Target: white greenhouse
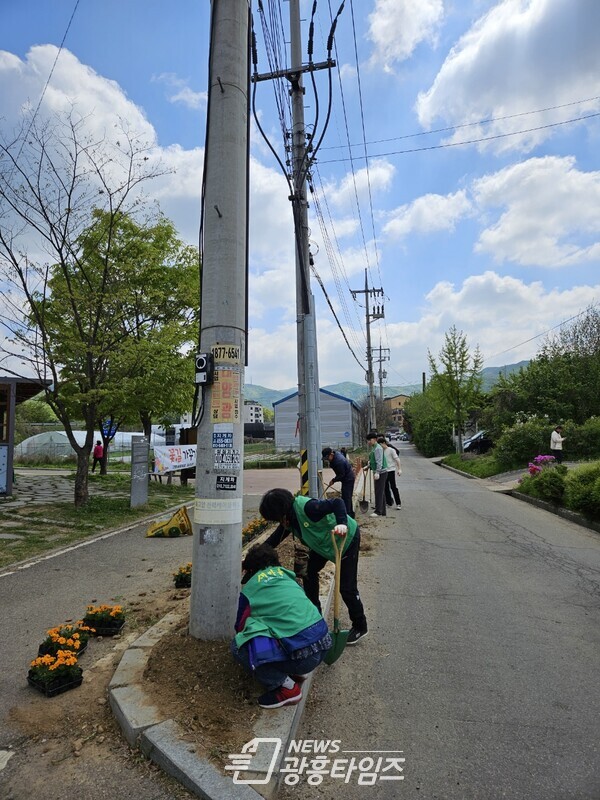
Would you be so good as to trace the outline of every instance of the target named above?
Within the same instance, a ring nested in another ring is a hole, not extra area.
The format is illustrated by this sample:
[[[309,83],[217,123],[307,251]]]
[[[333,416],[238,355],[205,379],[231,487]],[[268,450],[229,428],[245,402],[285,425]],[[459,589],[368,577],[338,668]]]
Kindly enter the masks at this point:
[[[30,437],[24,440],[14,448],[15,458],[46,456],[57,458],[73,455],[73,451],[67,435],[64,431],[46,431]],[[109,452],[116,453],[131,450],[131,437],[144,435],[139,432],[117,432],[109,447]],[[151,445],[165,445],[165,437],[152,432]],[[79,445],[84,445],[86,435],[85,431],[75,431],[74,436]],[[102,437],[97,431],[94,435],[94,443]]]

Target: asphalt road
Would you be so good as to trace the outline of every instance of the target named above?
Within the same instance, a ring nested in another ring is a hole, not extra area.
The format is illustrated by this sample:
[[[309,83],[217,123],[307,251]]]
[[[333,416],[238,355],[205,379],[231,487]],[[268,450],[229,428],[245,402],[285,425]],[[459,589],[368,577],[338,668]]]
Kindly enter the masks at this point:
[[[325,777],[318,787],[305,782],[284,788],[280,797],[327,800],[339,797],[444,800],[600,800],[600,535],[513,498],[488,491],[483,482],[462,477],[432,464],[401,443],[403,474],[399,482],[404,507],[371,527],[377,543],[373,555],[361,557],[359,585],[370,623],[369,637],[347,651],[335,666],[319,669],[298,735],[302,739],[339,740],[342,751],[370,751],[353,756],[361,759],[376,751],[403,750],[405,780],[359,785],[356,771],[348,779]]]

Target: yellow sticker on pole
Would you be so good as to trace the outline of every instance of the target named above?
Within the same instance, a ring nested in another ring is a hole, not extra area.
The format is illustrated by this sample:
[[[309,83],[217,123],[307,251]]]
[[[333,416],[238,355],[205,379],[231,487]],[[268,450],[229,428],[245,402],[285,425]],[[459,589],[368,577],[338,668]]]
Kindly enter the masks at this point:
[[[239,367],[229,366],[220,366],[215,368],[214,379],[211,396],[211,423],[241,423],[241,371]]]

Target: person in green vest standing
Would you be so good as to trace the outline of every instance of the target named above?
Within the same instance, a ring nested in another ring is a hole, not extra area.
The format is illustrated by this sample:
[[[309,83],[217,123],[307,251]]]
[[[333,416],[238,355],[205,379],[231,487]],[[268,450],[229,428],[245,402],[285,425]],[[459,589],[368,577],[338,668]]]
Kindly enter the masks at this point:
[[[284,488],[275,488],[265,493],[258,509],[264,519],[280,523],[277,528],[265,542],[275,548],[290,534],[309,548],[309,556],[305,575],[302,579],[305,592],[314,605],[321,611],[319,596],[319,573],[328,561],[335,561],[335,555],[330,533],[344,537],[340,575],[340,592],[349,614],[351,626],[346,645],[354,645],[367,634],[367,621],[357,585],[360,529],[355,519],[348,516],[344,502],[339,498],[317,500],[304,496],[295,496]]]
[[[383,447],[378,442],[378,433],[372,432],[367,435],[367,442],[370,448],[369,453],[369,465],[372,472],[375,484],[375,511],[371,516],[373,517],[386,516],[387,514],[385,491],[387,480],[387,471],[388,465]]]
[[[231,644],[232,655],[268,689],[257,701],[262,708],[273,709],[298,703],[302,698],[302,684],[308,674],[318,666],[332,645],[332,639],[326,622],[319,611],[297,583],[295,573],[281,567],[276,549],[262,543],[251,548],[242,564],[243,576],[235,628],[236,634]]]

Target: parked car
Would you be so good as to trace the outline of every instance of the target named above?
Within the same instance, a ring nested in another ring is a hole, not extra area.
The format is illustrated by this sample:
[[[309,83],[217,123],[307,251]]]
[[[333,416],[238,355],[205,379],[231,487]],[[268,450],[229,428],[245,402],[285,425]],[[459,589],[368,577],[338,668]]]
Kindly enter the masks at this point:
[[[406,433],[404,433],[400,435],[399,439],[406,442],[409,441],[409,435]]]
[[[492,439],[487,435],[485,430],[481,430],[472,436],[463,441],[463,453],[470,453],[483,454],[490,450],[494,445]]]

